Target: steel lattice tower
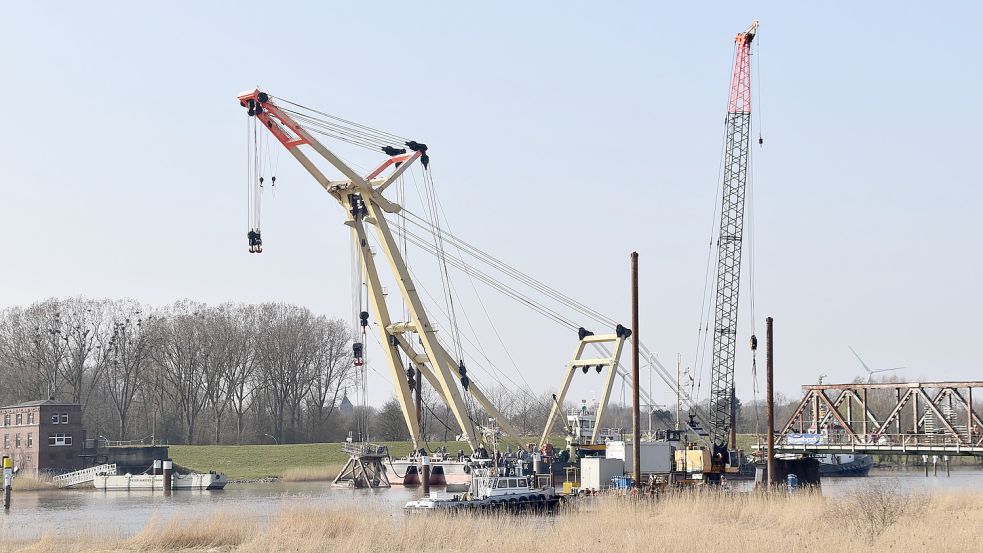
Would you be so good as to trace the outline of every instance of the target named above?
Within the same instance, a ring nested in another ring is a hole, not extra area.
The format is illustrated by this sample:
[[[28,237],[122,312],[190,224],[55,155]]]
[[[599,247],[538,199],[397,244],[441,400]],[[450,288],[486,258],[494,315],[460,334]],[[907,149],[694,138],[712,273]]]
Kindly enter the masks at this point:
[[[750,152],[751,92],[750,49],[757,27],[756,21],[746,32],[737,35],[726,122],[726,139],[720,225],[718,239],[718,258],[716,283],[714,333],[712,356],[710,401],[710,430],[715,459],[724,460],[717,454],[726,454],[728,433],[733,424],[732,411],[740,281],[741,258],[746,186]]]

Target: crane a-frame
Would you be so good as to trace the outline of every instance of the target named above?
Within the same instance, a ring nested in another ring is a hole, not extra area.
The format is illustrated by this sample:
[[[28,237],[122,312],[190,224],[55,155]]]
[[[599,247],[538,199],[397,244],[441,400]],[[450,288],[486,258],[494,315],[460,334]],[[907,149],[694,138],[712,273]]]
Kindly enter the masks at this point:
[[[505,417],[501,415],[475,383],[469,380],[462,363],[453,359],[439,340],[384,214],[399,213],[401,206],[385,198],[383,194],[410,166],[419,161],[426,167],[428,160],[426,144],[407,140],[405,148],[387,147],[381,152],[388,156],[371,173],[361,175],[315,138],[266,92],[254,88],[237,96],[241,106],[248,109],[248,115],[257,118],[315,179],[345,210],[346,220],[358,249],[362,272],[369,295],[369,303],[396,391],[396,395],[415,449],[419,450],[422,439],[409,385],[400,355],[405,356],[436,390],[449,408],[465,440],[474,452],[478,447],[481,435],[467,409],[459,385],[476,400],[488,415],[495,418],[498,426],[509,435],[517,435]],[[367,226],[372,228],[409,313],[409,321],[394,321],[386,302],[385,293],[369,242]],[[307,145],[343,175],[342,179],[330,180],[300,147]],[[417,352],[407,335],[417,335],[424,350]]]

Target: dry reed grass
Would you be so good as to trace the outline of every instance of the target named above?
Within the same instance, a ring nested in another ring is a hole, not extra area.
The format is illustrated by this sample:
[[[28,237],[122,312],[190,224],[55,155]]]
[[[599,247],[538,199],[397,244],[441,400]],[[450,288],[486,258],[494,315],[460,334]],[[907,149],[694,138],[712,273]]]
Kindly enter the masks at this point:
[[[158,520],[153,520],[140,532],[125,542],[126,547],[140,551],[171,551],[187,549],[215,548],[237,546],[246,542],[260,527],[257,517],[224,511],[220,511],[203,518],[190,515],[173,518],[164,523]]]
[[[13,478],[12,487],[12,491],[35,491],[51,489],[55,489],[51,475],[43,474],[37,476],[24,474],[18,474]]]
[[[894,489],[863,486],[847,497],[828,500],[817,494],[735,494],[695,491],[671,494],[655,500],[602,497],[576,502],[554,517],[531,516],[431,515],[404,517],[379,507],[303,505],[282,510],[267,522],[222,512],[198,520],[190,518],[163,524],[156,521],[130,540],[96,543],[83,551],[228,551],[262,553],[273,551],[311,552],[334,551],[358,552],[381,551],[397,552],[431,550],[457,552],[491,551],[513,553],[549,548],[571,553],[605,551],[642,552],[670,550],[676,553],[705,553],[712,550],[802,552],[829,551],[873,552],[914,551],[977,552],[983,548],[983,494],[906,494]],[[57,551],[41,541],[28,551]]]
[[[343,468],[343,464],[328,464],[315,467],[295,467],[284,470],[280,480],[287,482],[304,482],[327,481],[332,481]]]

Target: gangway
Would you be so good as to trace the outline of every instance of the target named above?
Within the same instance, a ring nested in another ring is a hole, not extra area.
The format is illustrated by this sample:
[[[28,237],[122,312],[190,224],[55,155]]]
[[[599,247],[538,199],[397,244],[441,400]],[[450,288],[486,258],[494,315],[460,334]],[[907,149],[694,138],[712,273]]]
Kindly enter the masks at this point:
[[[93,481],[96,475],[106,474],[113,475],[117,474],[117,464],[103,464],[60,475],[53,478],[53,483],[60,488],[65,488]]]

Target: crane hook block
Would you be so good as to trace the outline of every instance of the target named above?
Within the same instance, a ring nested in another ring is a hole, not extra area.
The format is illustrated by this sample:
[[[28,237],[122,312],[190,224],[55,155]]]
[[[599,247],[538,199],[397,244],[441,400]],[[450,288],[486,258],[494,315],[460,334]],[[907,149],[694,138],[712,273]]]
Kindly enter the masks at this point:
[[[258,229],[251,229],[247,234],[248,241],[249,247],[249,253],[262,253],[262,243],[261,234]]]
[[[361,311],[359,316],[360,320],[360,325],[365,328],[368,324],[369,313],[365,311]]]
[[[578,335],[580,340],[583,340],[585,337],[594,335],[594,333],[590,331],[585,329],[584,327],[580,327],[578,330]]]
[[[758,343],[758,341],[755,335],[752,335],[750,339],[751,351],[756,351]]]
[[[620,324],[616,325],[616,333],[617,337],[622,338],[626,338],[630,337],[632,333],[631,329],[629,329]]]
[[[355,366],[362,366],[364,361],[363,360],[363,344],[360,342],[355,342],[352,344],[352,348]]]

